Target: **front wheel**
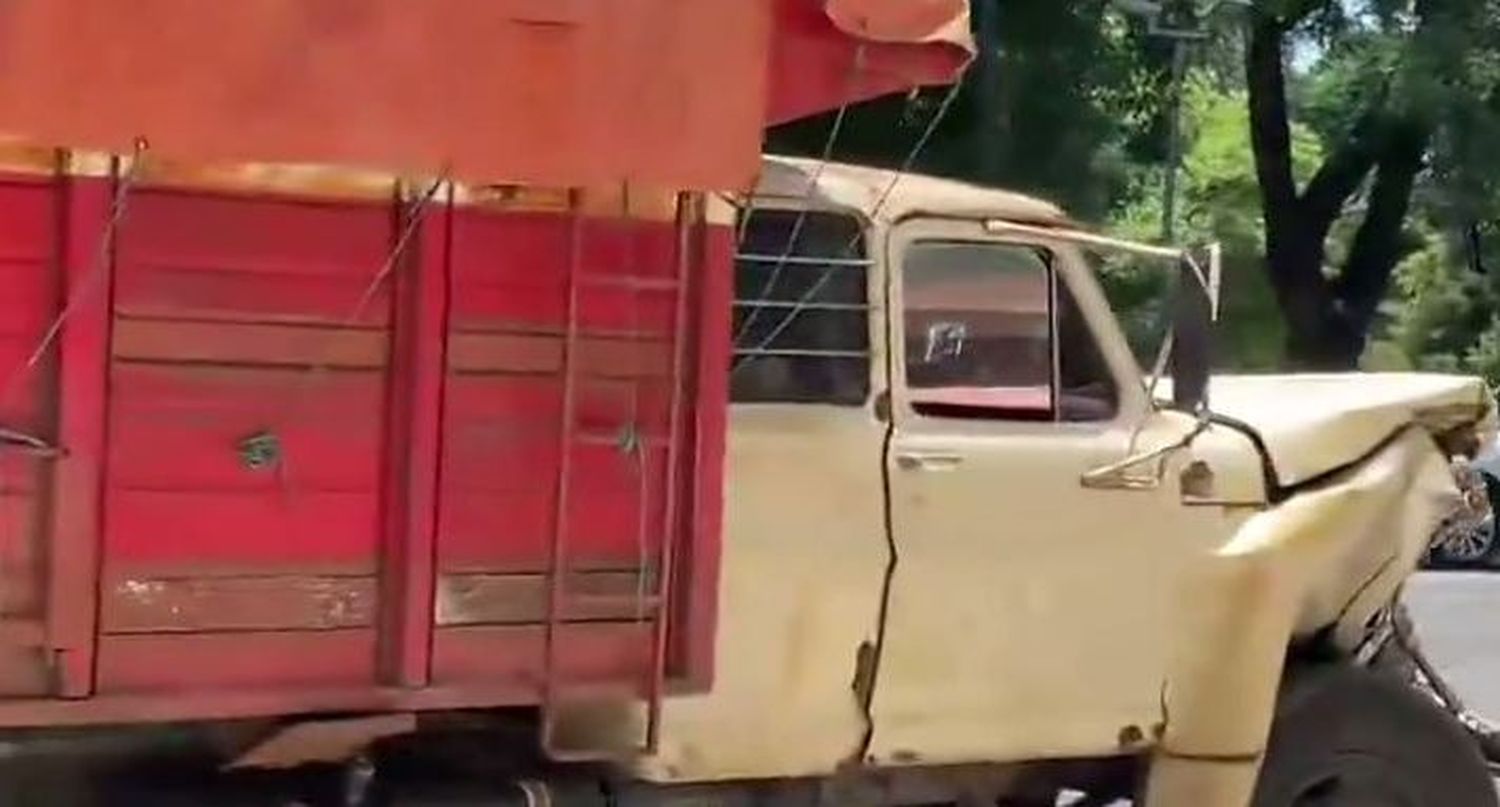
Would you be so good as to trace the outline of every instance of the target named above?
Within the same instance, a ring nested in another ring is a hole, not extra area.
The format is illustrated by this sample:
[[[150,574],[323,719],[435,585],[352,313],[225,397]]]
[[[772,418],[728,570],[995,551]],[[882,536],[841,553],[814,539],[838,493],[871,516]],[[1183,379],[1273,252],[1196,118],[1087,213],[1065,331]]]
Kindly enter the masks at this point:
[[[1410,687],[1363,669],[1340,665],[1306,670],[1283,692],[1252,807],[1497,807],[1496,791],[1475,743],[1452,718]]]

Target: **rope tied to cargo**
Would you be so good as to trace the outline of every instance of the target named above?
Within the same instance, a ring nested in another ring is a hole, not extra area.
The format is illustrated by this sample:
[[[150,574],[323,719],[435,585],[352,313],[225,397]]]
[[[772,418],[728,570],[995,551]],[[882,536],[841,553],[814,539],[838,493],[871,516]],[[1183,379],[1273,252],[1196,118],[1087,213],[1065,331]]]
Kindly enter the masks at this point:
[[[881,190],[866,217],[873,222],[893,195],[901,180],[909,173],[959,96],[963,86],[961,81],[952,85],[912,148]],[[838,264],[828,264],[813,283],[793,303],[781,319],[754,347],[749,354],[768,349],[822,291],[838,270]],[[865,236],[861,230],[855,234],[838,254],[850,258]],[[737,372],[749,363],[744,361],[736,361],[730,373]],[[807,213],[805,205],[801,214]]]
[[[855,51],[848,77],[848,88],[831,124],[829,133],[822,147],[818,163],[808,180],[799,203],[798,213],[785,244],[772,268],[771,274],[755,299],[768,299],[779,283],[783,272],[796,247],[807,219],[810,199],[815,192],[823,174],[832,159],[834,149],[843,129],[850,103],[847,99],[856,96],[863,77],[866,64],[865,44],[861,43]],[[737,251],[743,251],[745,240],[748,236],[750,219],[755,211],[753,190],[741,219],[737,236]],[[736,330],[731,344],[738,345],[749,334],[762,309],[758,307],[749,310],[744,321]]]
[[[402,266],[429,208],[443,187],[451,182],[446,169],[406,206],[401,227],[390,249],[372,274],[346,315],[336,320],[333,326],[318,330],[322,341],[309,352],[314,358],[306,367],[299,383],[278,410],[233,447],[242,459],[263,460],[253,465],[246,465],[250,470],[273,471],[285,497],[292,495],[292,452],[287,444],[268,423],[274,420],[290,421],[298,414],[315,382],[327,376],[333,362],[329,359],[339,337],[359,324],[381,291]],[[258,451],[274,444],[274,451]]]
[[[629,379],[629,405],[627,419],[618,436],[616,447],[631,463],[631,469],[637,479],[636,575],[635,622],[640,623],[646,621],[650,556],[648,531],[651,490],[646,453],[648,446],[641,426],[640,399],[645,369],[640,358],[640,351],[645,342],[640,309],[640,286],[633,283],[628,290],[628,331],[636,349],[635,372]],[[629,227],[629,274],[640,278],[643,268],[640,246],[641,235],[638,229]],[[626,224],[633,220],[630,185],[627,181],[621,187],[621,218]]]
[[[125,219],[130,199],[146,161],[149,144],[145,137],[136,137],[126,172],[119,174],[120,157],[111,158],[111,174],[118,174],[108,216],[95,253],[94,262],[79,284],[70,290],[62,307],[49,323],[25,361],[14,370],[0,389],[0,412],[4,412],[11,406],[27,380],[55,345],[67,321],[99,292],[111,266],[119,233]]]

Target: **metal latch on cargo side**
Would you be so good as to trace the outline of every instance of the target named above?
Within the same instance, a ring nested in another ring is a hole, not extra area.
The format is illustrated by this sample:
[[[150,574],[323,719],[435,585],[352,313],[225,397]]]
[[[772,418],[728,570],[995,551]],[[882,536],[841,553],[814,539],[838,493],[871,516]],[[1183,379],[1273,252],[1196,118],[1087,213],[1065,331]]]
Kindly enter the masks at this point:
[[[38,457],[53,458],[61,456],[64,452],[58,447],[40,437],[24,432],[0,426],[0,449],[15,450]]]

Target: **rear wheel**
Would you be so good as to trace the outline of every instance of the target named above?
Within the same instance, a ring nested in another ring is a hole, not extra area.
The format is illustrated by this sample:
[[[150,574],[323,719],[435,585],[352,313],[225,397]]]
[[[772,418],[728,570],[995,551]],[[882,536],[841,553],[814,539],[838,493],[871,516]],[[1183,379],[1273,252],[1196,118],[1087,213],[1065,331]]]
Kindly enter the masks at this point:
[[[1476,745],[1456,721],[1411,687],[1365,670],[1339,665],[1308,670],[1287,687],[1274,724],[1252,807],[1497,807],[1495,790]]]

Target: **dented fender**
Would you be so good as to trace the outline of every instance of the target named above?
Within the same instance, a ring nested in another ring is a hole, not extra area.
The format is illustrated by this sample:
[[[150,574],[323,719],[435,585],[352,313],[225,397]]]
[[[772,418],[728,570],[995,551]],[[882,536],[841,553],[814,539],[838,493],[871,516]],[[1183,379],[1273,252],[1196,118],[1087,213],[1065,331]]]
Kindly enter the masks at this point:
[[[1395,597],[1403,580],[1415,569],[1439,520],[1456,504],[1458,493],[1446,461],[1429,432],[1417,425],[1399,431],[1367,459],[1247,519],[1234,535],[1188,573],[1177,613],[1180,620],[1164,686],[1165,729],[1160,748],[1163,759],[1153,770],[1150,807],[1208,803],[1225,804],[1248,803],[1268,734],[1288,648],[1298,641],[1325,634],[1341,649],[1352,651],[1362,640],[1375,613]]]

